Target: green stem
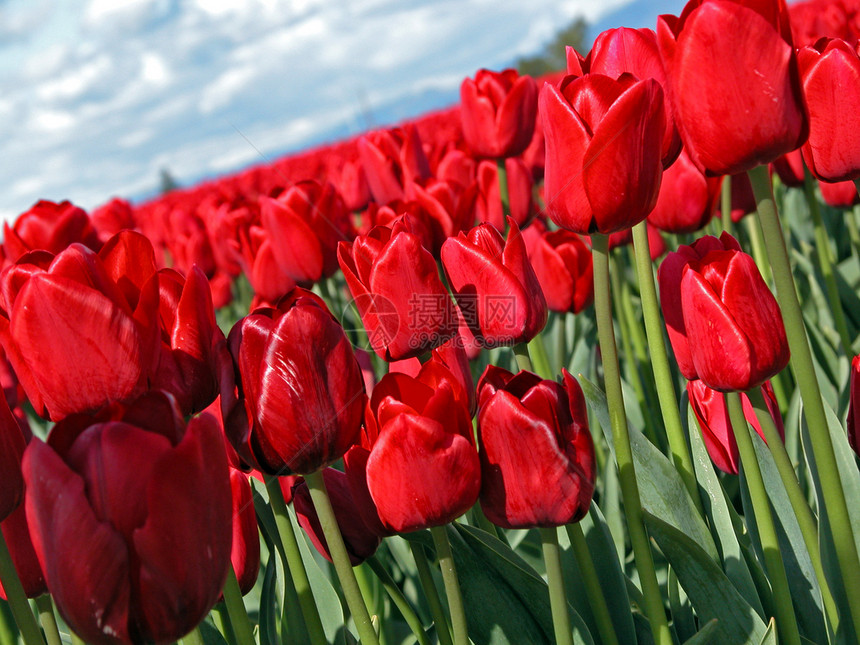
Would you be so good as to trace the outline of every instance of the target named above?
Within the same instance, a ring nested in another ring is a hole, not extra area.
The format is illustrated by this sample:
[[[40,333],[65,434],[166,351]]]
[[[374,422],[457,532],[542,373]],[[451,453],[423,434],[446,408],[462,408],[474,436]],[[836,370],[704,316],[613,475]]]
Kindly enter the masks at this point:
[[[768,251],[773,266],[777,299],[784,319],[791,356],[790,365],[801,394],[804,415],[807,421],[815,461],[818,466],[820,488],[831,527],[836,554],[855,630],[860,630],[860,596],[852,586],[860,577],[860,563],[828,427],[827,419],[811,352],[793,279],[789,257],[772,194],[767,166],[762,166],[749,172]]]
[[[545,349],[542,338],[542,334],[538,333],[527,345],[529,356],[536,373],[543,379],[555,380],[555,376],[552,371]]]
[[[35,603],[39,613],[39,618],[48,645],[60,645],[62,644],[51,595],[44,594],[35,599]]]
[[[766,570],[773,592],[776,620],[781,642],[793,645],[800,645],[800,637],[782,557],[766,491],[749,430],[743,411],[739,393],[730,391],[725,396],[733,432],[735,436],[742,467],[746,478],[753,507],[754,519],[757,526],[763,550]]]
[[[531,372],[535,371],[534,370],[529,352],[529,346],[525,343],[519,343],[513,347],[513,350],[516,360],[519,369]]]
[[[591,610],[597,625],[601,640],[604,645],[618,645],[618,639],[600,582],[580,524],[579,522],[566,525],[568,535],[586,590]]]
[[[253,629],[250,622],[236,575],[232,565],[228,569],[228,575],[223,592],[231,627],[238,645],[254,645]]]
[[[41,632],[33,614],[13,562],[3,533],[0,530],[0,578],[17,625],[26,645],[45,645]]]
[[[180,640],[181,645],[205,645],[205,642],[200,632],[199,627],[196,627],[182,638]]]
[[[420,619],[411,604],[406,598],[391,576],[387,569],[381,564],[375,556],[371,556],[366,562],[377,577],[385,590],[411,629],[416,638],[419,645],[429,645],[429,640]]]
[[[270,503],[275,516],[279,534],[297,595],[304,620],[313,645],[324,645],[327,641],[301,554],[295,533],[283,495],[277,477],[265,475],[265,481],[269,493]]]
[[[732,231],[733,223],[731,217],[731,175],[727,175],[723,177],[721,188],[721,217],[723,230],[732,235]]]
[[[16,645],[18,641],[17,636],[17,629],[14,628],[14,620],[11,614],[11,609],[6,601],[0,599],[0,645]]]
[[[846,210],[845,215],[848,225],[849,234],[851,241],[853,254],[859,258],[860,258],[860,229],[857,220],[860,215],[860,204],[852,209]],[[858,192],[860,192],[860,182],[854,181],[858,188]]]
[[[700,515],[704,517],[703,509],[691,455],[680,416],[678,403],[672,377],[664,335],[650,255],[646,225],[645,220],[633,227],[635,256],[646,331],[651,358],[651,362],[658,393],[658,397],[673,461]]]
[[[851,340],[848,330],[842,303],[839,295],[828,236],[821,214],[815,191],[814,181],[809,171],[805,168],[804,190],[808,205],[813,220],[819,268],[824,278],[828,299],[842,347],[843,353],[850,359],[853,355],[851,348]]]
[[[213,623],[216,628],[221,634],[228,645],[238,645],[225,603],[221,602],[212,609],[211,615]]]
[[[419,577],[436,629],[437,636],[441,645],[453,645],[450,627],[436,587],[423,545],[413,542],[409,542]]]
[[[752,255],[766,284],[772,284],[771,266],[769,260],[769,246],[766,246],[763,237],[762,225],[759,219],[748,215],[745,219],[747,231],[752,249]]]
[[[621,490],[628,530],[643,591],[645,614],[649,620],[655,643],[659,645],[670,645],[672,640],[657,579],[647,534],[645,530],[643,513],[635,471],[624,404],[613,325],[609,275],[608,236],[601,234],[593,234],[592,239],[594,271],[595,311],[597,319],[599,343],[602,357],[607,400],[610,416]]]
[[[506,219],[510,215],[510,202],[505,161],[505,158],[497,158],[497,169],[499,192],[503,214]],[[506,228],[508,224],[504,223],[504,227]]]
[[[834,633],[838,633],[839,621],[838,611],[827,581],[822,564],[819,548],[819,537],[816,521],[802,491],[790,458],[765,401],[760,388],[755,388],[747,393],[765,437],[766,442],[775,464],[795,515],[819,585],[826,614]]]
[[[367,645],[378,645],[378,638],[373,626],[346,549],[326,488],[322,471],[304,475],[336,572],[359,635],[360,641]]]
[[[453,556],[447,534],[447,530],[445,526],[430,527],[434,542],[446,592],[453,634],[453,645],[469,645],[467,621]]]
[[[562,571],[557,531],[555,527],[550,528],[540,527],[539,530],[541,538],[543,554],[547,576],[556,645],[572,645],[572,632]]]

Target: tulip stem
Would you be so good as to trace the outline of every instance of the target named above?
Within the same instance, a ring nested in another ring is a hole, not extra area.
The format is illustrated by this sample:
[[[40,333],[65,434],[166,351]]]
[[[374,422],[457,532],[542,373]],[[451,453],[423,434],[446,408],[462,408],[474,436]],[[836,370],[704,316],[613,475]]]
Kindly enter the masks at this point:
[[[597,625],[601,641],[605,645],[618,645],[618,639],[600,582],[580,523],[576,522],[566,526],[567,533],[585,586],[591,610]]]
[[[411,629],[416,638],[419,645],[429,645],[429,640],[420,619],[411,604],[406,598],[391,576],[387,569],[382,565],[374,555],[365,561],[378,578],[381,584]]]
[[[531,372],[534,372],[534,370],[528,346],[526,343],[519,343],[513,347],[513,350],[516,360],[519,369]]]
[[[833,633],[838,633],[839,621],[838,611],[823,569],[819,548],[819,537],[816,521],[798,481],[795,470],[763,396],[760,388],[754,388],[747,393],[765,437],[766,442],[775,464],[797,520],[820,588],[826,615]]]
[[[410,542],[410,546],[424,593],[427,600],[432,617],[436,627],[436,632],[440,645],[453,645],[450,627],[443,608],[430,568],[424,546],[418,543]]]
[[[818,467],[820,488],[831,527],[836,554],[855,630],[860,630],[860,596],[847,582],[860,580],[860,563],[836,460],[812,355],[792,274],[790,260],[773,198],[769,174],[766,166],[761,166],[749,172],[768,251],[774,271],[777,299],[784,319],[791,356],[790,365],[801,394],[804,415],[807,421],[814,459]]]
[[[16,623],[26,645],[45,645],[41,632],[33,614],[24,590],[11,557],[6,540],[0,530],[0,578]]]
[[[722,229],[732,235],[731,202],[731,175],[727,175],[723,177],[721,188],[721,195],[720,199],[721,209],[721,217]]]
[[[852,248],[854,255],[860,258],[860,229],[857,220],[860,215],[860,206],[856,206],[852,209],[846,210],[845,215],[848,225],[849,234],[852,244]],[[858,192],[860,192],[860,180],[854,182],[858,188]]]
[[[199,629],[199,626],[197,626],[182,638],[180,640],[181,645],[205,645],[205,642]]]
[[[853,356],[850,337],[842,304],[838,291],[830,244],[821,214],[819,204],[816,198],[814,181],[808,169],[805,168],[804,185],[804,190],[811,216],[813,221],[819,268],[824,278],[828,298],[835,325],[840,338],[843,352],[849,359]]]
[[[758,219],[754,217],[746,217],[745,220],[748,235],[753,257],[765,283],[768,285],[774,284],[767,248],[764,243],[763,236],[762,225]]]
[[[430,529],[432,534],[442,575],[448,602],[454,645],[469,645],[468,631],[465,611],[454,560],[447,534],[446,526],[435,526]]]
[[[652,367],[658,393],[658,398],[674,465],[678,471],[700,515],[705,516],[703,509],[690,451],[680,416],[679,407],[671,372],[660,313],[650,254],[646,223],[643,221],[633,227],[635,260],[639,281],[640,293]]]
[[[800,637],[782,557],[767,495],[751,436],[743,411],[739,393],[729,391],[725,396],[730,418],[732,430],[735,437],[743,471],[746,478],[753,507],[754,520],[758,530],[764,555],[765,567],[773,592],[777,627],[781,642],[793,645],[800,645]]]
[[[366,645],[378,645],[378,639],[349,558],[326,488],[321,469],[313,473],[304,475],[334,566],[361,642]]]
[[[242,596],[241,590],[232,563],[228,570],[228,575],[223,592],[225,602],[231,627],[236,640],[237,645],[254,645],[253,631]]]
[[[510,216],[510,199],[507,178],[505,158],[497,158],[497,171],[499,191],[503,215],[503,222],[507,222],[506,218]]]
[[[60,636],[51,595],[44,594],[35,599],[35,603],[39,613],[39,619],[48,645],[62,645],[62,641]]]
[[[549,362],[543,342],[542,334],[538,333],[527,345],[529,356],[537,374],[543,379],[555,380],[555,376]]]
[[[572,632],[562,571],[558,536],[556,527],[539,527],[544,561],[546,569],[556,645],[572,645]]]
[[[608,247],[608,235],[595,234],[591,236],[594,270],[595,309],[597,321],[599,345],[601,350],[607,400],[626,520],[643,594],[643,607],[657,645],[669,645],[673,642],[657,580],[652,553],[644,524],[643,513],[635,471],[624,403],[612,317]]]
[[[295,588],[304,620],[313,645],[325,645],[327,641],[301,554],[294,529],[289,514],[277,477],[265,474],[265,480],[279,533],[286,557],[288,566]]]

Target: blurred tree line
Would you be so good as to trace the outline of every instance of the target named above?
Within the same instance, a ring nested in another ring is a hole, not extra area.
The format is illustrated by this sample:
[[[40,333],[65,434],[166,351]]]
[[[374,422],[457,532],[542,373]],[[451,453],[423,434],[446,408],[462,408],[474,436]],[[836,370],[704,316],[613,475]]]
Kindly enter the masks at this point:
[[[549,72],[566,70],[566,61],[565,46],[573,46],[578,51],[583,52],[586,43],[588,27],[586,22],[582,17],[578,17],[556,34],[552,41],[544,47],[543,51],[538,54],[521,58],[516,61],[516,67],[519,73],[538,77]]]

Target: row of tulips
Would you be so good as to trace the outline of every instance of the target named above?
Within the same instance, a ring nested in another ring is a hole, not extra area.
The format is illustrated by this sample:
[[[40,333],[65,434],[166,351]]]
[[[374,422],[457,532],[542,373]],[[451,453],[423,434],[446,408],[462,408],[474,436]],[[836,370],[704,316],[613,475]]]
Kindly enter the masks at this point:
[[[857,385],[860,264],[855,181],[860,179],[858,13],[849,3],[818,0],[788,9],[780,0],[691,0],[680,16],[660,16],[654,30],[613,29],[599,35],[587,57],[569,48],[566,72],[543,79],[482,70],[462,83],[460,105],[396,129],[376,132],[134,206],[116,199],[89,214],[69,203],[40,202],[4,229],[0,283],[0,337],[5,404],[0,401],[0,594],[0,642],[59,645],[63,635],[90,643],[210,643],[341,642],[496,643],[857,642],[860,634],[860,546]]]

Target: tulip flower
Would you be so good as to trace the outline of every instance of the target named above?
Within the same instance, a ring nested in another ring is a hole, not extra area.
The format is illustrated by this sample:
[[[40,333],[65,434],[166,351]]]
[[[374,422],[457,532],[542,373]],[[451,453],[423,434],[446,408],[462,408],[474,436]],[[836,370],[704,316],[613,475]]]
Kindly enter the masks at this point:
[[[477,157],[498,158],[516,156],[523,152],[531,141],[537,112],[537,87],[534,79],[526,75],[520,76],[513,68],[498,72],[482,69],[475,74],[475,79],[467,78],[462,82],[460,92],[460,113],[464,137],[469,147]]]
[[[206,616],[221,594],[230,561],[231,531],[231,498],[226,454],[217,420],[206,414],[193,418],[186,427],[178,408],[167,394],[151,393],[128,406],[116,404],[96,417],[77,415],[55,425],[46,444],[33,438],[24,456],[23,469],[27,487],[26,512],[36,554],[58,609],[69,626],[87,643],[110,645],[141,642],[168,643],[186,634]]]
[[[664,171],[657,203],[647,218],[648,222],[659,229],[671,233],[689,233],[697,231],[704,227],[714,214],[720,196],[721,178],[705,176],[693,163],[686,150],[682,150],[674,164]]]
[[[533,215],[532,180],[531,172],[520,158],[510,157],[505,160],[510,215],[521,229]],[[491,161],[485,160],[479,163],[477,171],[478,192],[477,211],[477,221],[493,224],[498,230],[503,230],[505,225],[505,214],[503,213],[499,186],[497,165]]]
[[[479,410],[478,429],[482,479],[480,499],[483,512],[492,523],[505,528],[555,527],[579,520],[587,513],[594,489],[596,470],[595,456],[584,397],[577,381],[565,370],[562,383],[541,379],[530,372],[522,371],[515,375],[492,365],[487,367],[478,385]]]
[[[359,504],[368,500],[354,497],[347,479],[347,475],[332,468],[326,468],[323,472],[323,476],[340,532],[343,538],[351,564],[355,567],[374,554],[384,536],[376,533],[362,519],[365,514],[376,512],[373,508],[362,511],[358,508]],[[328,546],[307,485],[302,478],[293,486],[292,499],[298,521],[319,553],[328,560],[332,561]]]
[[[546,301],[528,258],[526,248],[516,223],[508,217],[509,231],[505,240],[492,224],[482,224],[474,228],[467,234],[461,233],[457,238],[450,238],[442,245],[441,256],[444,269],[466,323],[474,335],[487,347],[518,344],[529,341],[544,328],[547,317]]]
[[[858,203],[858,194],[856,186],[853,181],[835,182],[834,183],[824,182],[819,182],[819,188],[824,202],[828,205],[835,208],[849,208]]]
[[[259,308],[238,322],[231,331],[228,340],[236,371],[239,401],[222,400],[226,433],[242,459],[268,474],[311,473],[338,460],[358,438],[365,398],[362,374],[350,344],[341,326],[332,316],[321,299],[309,291],[296,288],[279,301],[277,308]]]
[[[97,232],[99,240],[105,242],[117,233],[124,229],[135,229],[134,209],[128,201],[115,197],[108,202],[92,211],[90,217],[93,226]]]
[[[376,226],[368,235],[359,237],[352,245],[343,242],[339,247],[338,254],[340,264],[374,351],[382,358],[388,361],[419,356],[442,344],[455,334],[457,321],[453,303],[440,278],[436,262],[413,232],[413,221],[408,216],[392,227]]]
[[[4,520],[0,524],[0,530],[9,550],[14,567],[24,590],[25,595],[29,598],[36,598],[48,591],[44,575],[35,551],[27,522],[25,505],[21,504]],[[7,600],[7,595],[0,580],[0,599]]]
[[[407,199],[411,197],[411,184],[430,178],[429,163],[423,150],[420,136],[414,126],[399,129],[382,130],[360,137],[358,144],[359,154],[373,199],[379,204],[383,205],[395,200]]]
[[[261,563],[260,544],[257,522],[249,476],[240,470],[231,466],[229,472],[231,490],[232,512],[232,525],[231,564],[236,574],[240,590],[243,595],[248,594],[254,586],[257,580]]]
[[[849,443],[856,453],[860,456],[860,418],[857,417],[860,412],[860,381],[857,379],[860,374],[860,355],[853,357],[851,369],[849,407],[847,419],[847,428]]]
[[[546,83],[541,91],[540,104],[546,143],[545,196],[547,214],[557,225],[580,234],[598,232],[607,234],[629,228],[643,220],[656,204],[663,170],[661,151],[667,123],[662,90],[656,79],[638,80],[626,73],[616,80],[599,74],[588,74],[584,76],[566,76],[557,87]]]
[[[101,247],[101,242],[89,217],[85,211],[67,201],[56,203],[41,199],[27,211],[17,217],[13,226],[5,222],[2,245],[2,254],[7,264],[15,262],[23,255],[32,250],[44,250],[54,254],[58,254],[73,243],[80,243],[96,251]]]
[[[27,443],[28,438],[24,434],[21,427],[10,409],[5,397],[0,397],[0,472],[4,473],[0,481],[0,523],[4,520],[20,505],[24,498],[24,481],[21,472],[21,462]]]
[[[548,231],[541,223],[535,222],[522,232],[531,263],[547,302],[550,311],[579,313],[593,302],[594,292],[591,250],[581,237],[567,230]]]
[[[687,388],[690,403],[700,426],[705,446],[715,466],[724,472],[731,474],[738,474],[739,460],[738,448],[728,415],[725,399],[722,393],[710,388],[700,380],[688,381]],[[770,382],[761,385],[762,394],[781,437],[784,439],[784,429],[781,415]],[[764,441],[764,434],[751,403],[746,393],[740,393],[744,416]]]
[[[809,112],[809,138],[802,148],[803,158],[811,172],[817,179],[832,182],[860,179],[860,137],[858,130],[860,123],[860,57],[856,48],[839,39],[822,39],[813,46],[802,47],[797,54],[804,95]]]
[[[367,409],[361,455],[350,452],[348,458],[357,457],[358,469],[355,461],[347,463],[350,479],[357,478],[360,485],[352,485],[353,494],[361,493],[361,466],[365,466],[366,485],[381,524],[388,532],[408,532],[445,524],[460,516],[476,502],[480,488],[480,465],[473,437],[467,397],[461,384],[441,363],[434,365],[431,358],[416,379],[397,372],[385,375],[375,387]]]
[[[657,30],[658,43],[667,81],[667,90],[681,138],[694,164],[711,175],[737,174],[774,160],[783,154],[797,148],[805,141],[808,131],[806,115],[786,8],[783,0],[752,1],[748,0],[690,0],[679,17],[667,15],[658,17]]]
[[[740,250],[735,239],[724,232],[720,239],[709,236],[700,239],[691,246],[681,246],[677,252],[670,253],[661,265],[658,274],[661,304],[671,343],[682,374],[689,380],[700,378],[707,386],[720,391],[747,390],[760,385],[785,367],[789,359],[789,350],[781,314],[775,299],[762,278],[752,258]]]

